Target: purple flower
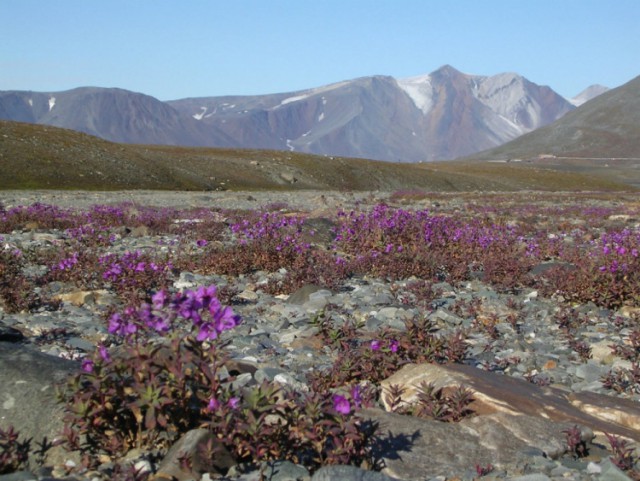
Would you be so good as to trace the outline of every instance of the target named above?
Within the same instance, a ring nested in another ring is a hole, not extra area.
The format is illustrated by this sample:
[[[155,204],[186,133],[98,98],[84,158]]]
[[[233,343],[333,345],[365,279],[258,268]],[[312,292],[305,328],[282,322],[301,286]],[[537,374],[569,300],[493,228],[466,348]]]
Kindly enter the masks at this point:
[[[389,343],[389,348],[391,352],[396,353],[398,350],[399,346],[399,342],[396,340],[391,340]]]
[[[199,326],[198,332],[196,338],[198,341],[213,340],[217,338],[219,333],[215,328],[213,324],[209,322],[205,322]]]
[[[154,330],[159,333],[168,332],[170,325],[169,319],[160,315],[155,315],[152,311],[151,306],[147,304],[143,304],[142,308],[138,311],[138,316],[142,322],[143,321],[146,326]]]
[[[217,291],[216,286],[212,285],[207,287],[203,286],[199,287],[195,292],[195,299],[205,308],[210,307],[212,303],[216,303],[219,307],[219,303],[216,297]]]
[[[235,327],[240,324],[240,317],[234,314],[231,308],[227,306],[226,308],[220,309],[216,312],[214,316],[215,328],[220,332],[231,329]]]
[[[99,353],[102,360],[107,363],[111,361],[111,357],[110,356],[107,348],[102,344],[100,344],[99,347]]]
[[[338,394],[334,394],[332,398],[333,402],[333,407],[335,411],[341,414],[346,415],[350,414],[351,410],[351,406],[349,402],[346,397]]]
[[[94,361],[88,358],[84,358],[81,364],[81,368],[84,372],[91,373],[93,372],[94,368]]]
[[[154,308],[159,310],[165,307],[168,299],[167,291],[162,290],[157,292],[152,296],[152,303]]]
[[[196,245],[199,247],[203,247],[207,245],[208,243],[208,241],[204,239],[200,239],[196,241]]]
[[[381,344],[379,340],[372,340],[370,344],[370,346],[371,350],[376,351],[380,350]]]
[[[360,386],[358,385],[354,385],[351,390],[351,398],[353,402],[356,409],[357,409],[361,408],[362,404],[362,400]]]
[[[108,332],[112,334],[114,334],[118,332],[123,328],[124,322],[119,314],[115,313],[110,317],[109,322]]]
[[[240,404],[240,399],[237,397],[231,397],[228,402],[228,406],[233,410],[238,409],[238,408]]]
[[[122,336],[126,336],[130,334],[134,334],[137,330],[137,327],[134,323],[123,320],[121,316],[117,313],[112,315],[109,321],[108,333],[115,334]]]
[[[194,291],[186,291],[180,298],[175,300],[177,313],[185,319],[191,319],[195,325],[200,325],[202,321],[199,311],[202,306],[201,302],[196,297]]]
[[[207,406],[207,410],[210,412],[214,412],[218,410],[220,407],[220,403],[216,398],[212,396],[209,401]]]
[[[118,276],[122,275],[122,269],[119,265],[114,263],[110,267],[103,275],[103,278],[107,280],[116,280]]]

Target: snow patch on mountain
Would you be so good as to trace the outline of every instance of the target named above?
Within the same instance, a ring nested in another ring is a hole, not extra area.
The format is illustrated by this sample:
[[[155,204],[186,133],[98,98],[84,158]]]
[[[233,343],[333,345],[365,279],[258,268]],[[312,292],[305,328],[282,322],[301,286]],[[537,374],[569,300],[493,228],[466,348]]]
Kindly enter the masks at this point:
[[[50,97],[48,102],[49,106],[49,111],[51,111],[55,105],[56,101],[56,98],[54,97]]]
[[[279,106],[281,106],[286,105],[286,104],[303,100],[311,96],[311,94],[302,94],[304,95],[295,96],[287,98],[280,102]]]
[[[202,120],[202,119],[205,115],[208,109],[206,108],[208,107],[201,107],[201,112],[191,115],[197,120]]]
[[[349,81],[343,81],[341,82],[335,83],[320,87],[304,91],[304,92],[294,96],[285,99],[281,101],[279,105],[278,105],[273,108],[274,110],[283,106],[290,103],[295,102],[306,99],[313,96],[331,91],[347,85],[351,82]],[[325,96],[321,97],[323,105],[327,104]]]
[[[425,115],[429,112],[433,105],[433,89],[430,75],[423,75],[402,79],[398,79],[397,82],[400,88],[407,93],[418,109],[420,109]]]

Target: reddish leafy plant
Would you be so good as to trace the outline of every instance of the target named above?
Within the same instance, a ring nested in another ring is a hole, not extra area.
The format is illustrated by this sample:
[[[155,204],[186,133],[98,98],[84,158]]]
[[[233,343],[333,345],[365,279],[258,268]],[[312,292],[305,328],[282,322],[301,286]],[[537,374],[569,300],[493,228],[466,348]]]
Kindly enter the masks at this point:
[[[28,461],[31,442],[31,439],[19,441],[20,433],[12,426],[4,430],[0,427],[0,474],[7,474],[18,470],[25,466]]]

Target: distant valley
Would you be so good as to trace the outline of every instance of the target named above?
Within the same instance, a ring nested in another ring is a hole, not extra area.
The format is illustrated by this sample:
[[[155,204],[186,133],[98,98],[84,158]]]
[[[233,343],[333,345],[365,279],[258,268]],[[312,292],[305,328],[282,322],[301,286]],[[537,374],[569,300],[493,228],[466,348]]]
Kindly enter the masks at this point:
[[[465,74],[447,65],[427,75],[405,79],[382,76],[365,77],[297,92],[252,96],[192,98],[163,102],[147,95],[114,88],[84,87],[62,92],[0,91],[0,119],[61,127],[85,133],[115,142],[180,146],[265,149],[332,156],[373,159],[397,162],[414,162],[455,159],[499,146],[552,123],[607,90],[603,87],[594,85],[572,99],[565,99],[548,87],[537,85],[514,73],[483,76]]]

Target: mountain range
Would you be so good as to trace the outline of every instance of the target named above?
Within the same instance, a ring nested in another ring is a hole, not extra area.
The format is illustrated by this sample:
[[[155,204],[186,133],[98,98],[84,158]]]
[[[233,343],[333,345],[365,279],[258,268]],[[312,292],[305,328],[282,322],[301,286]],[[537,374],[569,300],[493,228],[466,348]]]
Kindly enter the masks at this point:
[[[116,88],[82,87],[62,92],[0,91],[0,119],[56,126],[83,132],[111,141],[123,143],[268,149],[403,162],[413,162],[454,159],[498,146],[554,122],[604,91],[605,87],[593,86],[572,99],[565,99],[548,87],[538,85],[515,73],[482,76],[465,74],[447,65],[427,75],[403,79],[386,76],[369,76],[296,92],[250,96],[234,96],[191,98],[163,102],[150,96]]]

